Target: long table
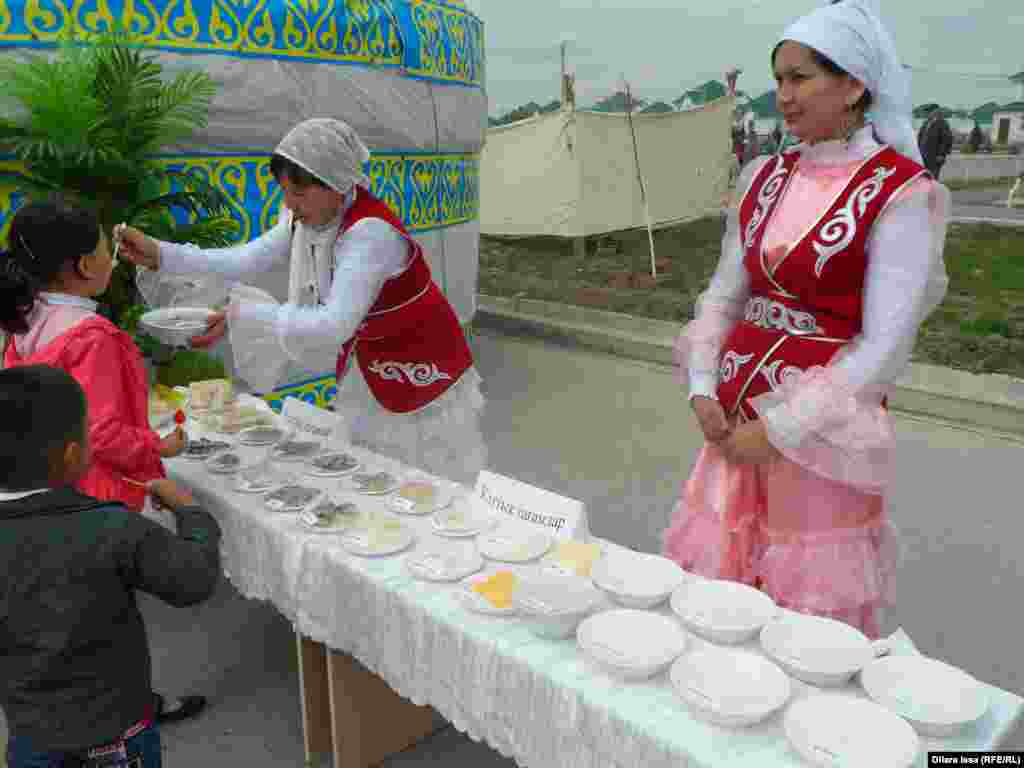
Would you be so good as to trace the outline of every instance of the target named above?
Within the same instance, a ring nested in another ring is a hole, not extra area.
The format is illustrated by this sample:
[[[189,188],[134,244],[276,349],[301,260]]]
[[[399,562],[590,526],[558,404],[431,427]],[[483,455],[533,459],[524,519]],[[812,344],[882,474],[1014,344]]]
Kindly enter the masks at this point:
[[[191,486],[223,528],[222,552],[225,574],[244,597],[269,601],[294,625],[302,694],[306,761],[311,764],[319,754],[332,753],[336,768],[363,768],[409,746],[446,722],[529,768],[621,766],[727,768],[797,768],[803,764],[783,735],[781,713],[750,729],[725,729],[696,720],[673,691],[665,673],[643,683],[620,683],[591,663],[573,640],[541,640],[518,619],[480,615],[468,609],[458,594],[461,586],[417,581],[403,565],[408,553],[425,546],[474,547],[473,541],[442,540],[433,534],[429,518],[402,517],[418,534],[412,549],[391,557],[365,558],[350,554],[340,546],[337,535],[309,533],[294,516],[267,510],[261,496],[237,493],[234,476],[212,475],[201,462],[178,458],[167,463],[170,476]],[[1024,710],[1024,699],[991,686],[991,709],[979,722],[952,739],[923,738],[919,765],[925,766],[929,750],[989,750],[1003,742]],[[403,474],[407,469],[393,461],[356,448],[351,451],[369,468]],[[354,501],[387,514],[384,498],[351,494]],[[327,489],[341,489],[345,480],[303,477],[301,482]],[[818,690],[794,680],[794,700]],[[241,454],[256,460],[265,449],[238,447]],[[848,685],[844,695],[865,697],[858,685]],[[687,650],[706,644],[692,636]]]

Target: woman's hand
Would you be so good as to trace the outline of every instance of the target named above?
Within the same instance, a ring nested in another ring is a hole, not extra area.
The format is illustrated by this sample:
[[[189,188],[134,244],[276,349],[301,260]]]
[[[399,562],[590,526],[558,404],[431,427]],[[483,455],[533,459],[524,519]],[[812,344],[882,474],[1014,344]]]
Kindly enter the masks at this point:
[[[729,462],[737,464],[764,464],[781,457],[781,453],[769,442],[763,422],[757,420],[737,426],[727,438],[718,445]]]
[[[172,458],[180,454],[185,448],[187,441],[187,437],[182,427],[178,426],[174,432],[161,440],[159,446],[159,453],[162,458]]]
[[[120,245],[117,255],[132,263],[155,271],[160,269],[159,247],[156,241],[137,229],[121,223],[114,228],[114,238]]]
[[[227,317],[226,312],[222,311],[211,314],[207,321],[207,331],[204,335],[196,336],[191,339],[191,343],[193,347],[204,348],[212,346],[225,335],[227,327]]]
[[[718,443],[728,437],[732,429],[722,406],[717,400],[704,396],[694,396],[691,401],[691,406],[707,441],[713,443]]]

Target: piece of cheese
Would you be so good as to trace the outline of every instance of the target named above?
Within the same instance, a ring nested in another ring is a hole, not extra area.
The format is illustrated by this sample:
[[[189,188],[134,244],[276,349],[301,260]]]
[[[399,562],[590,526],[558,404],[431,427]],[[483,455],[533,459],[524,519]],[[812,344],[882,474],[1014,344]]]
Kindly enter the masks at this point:
[[[490,604],[499,609],[504,609],[511,606],[511,596],[516,586],[516,578],[513,573],[506,571],[499,571],[487,579],[472,585],[473,590],[487,599]]]
[[[593,564],[601,553],[600,545],[595,543],[586,543],[575,541],[566,541],[560,543],[550,557],[557,564],[581,577],[589,577]]]
[[[233,391],[232,382],[227,379],[213,379],[190,383],[190,407],[194,409],[220,409],[233,399]]]

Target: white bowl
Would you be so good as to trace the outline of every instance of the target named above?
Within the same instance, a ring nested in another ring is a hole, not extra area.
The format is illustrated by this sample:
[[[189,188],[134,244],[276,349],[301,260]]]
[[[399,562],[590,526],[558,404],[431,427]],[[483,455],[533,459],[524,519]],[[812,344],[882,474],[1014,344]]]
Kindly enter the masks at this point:
[[[910,768],[916,761],[920,748],[920,740],[912,727],[903,719],[874,702],[845,694],[833,693],[820,693],[800,699],[791,705],[784,716],[783,725],[788,741],[799,754],[813,765],[828,768],[846,767],[857,768]]]
[[[711,647],[681,656],[672,666],[670,678],[676,692],[697,716],[712,723],[728,727],[745,727],[761,722],[782,708],[790,698],[792,687],[789,677],[777,666],[761,656],[747,651]]]
[[[205,334],[207,327],[207,321],[213,313],[212,309],[195,307],[171,307],[167,308],[152,310],[143,314],[139,321],[140,328],[163,344],[174,347],[191,347],[191,338]]]
[[[685,651],[688,637],[674,617],[646,611],[623,609],[616,609],[591,616],[582,622],[577,629],[577,639],[582,650],[601,667],[613,676],[628,681],[638,681],[650,678],[666,669]]]
[[[855,628],[842,622],[822,617],[790,613],[786,613],[767,623],[761,632],[760,642],[765,653],[791,675],[802,681],[815,686],[838,686],[846,684],[850,679],[874,658],[874,649],[866,636]]]
[[[987,691],[981,683],[961,670],[939,661],[918,655],[897,655],[871,661],[861,672],[861,684],[867,694],[876,702],[906,719],[919,732],[929,736],[948,737],[980,719],[988,710],[990,703]]]
[[[617,550],[605,552],[592,568],[591,577],[595,585],[607,593],[616,603],[629,608],[652,608],[666,600],[687,578],[686,572],[674,561],[657,555]]]
[[[550,639],[564,639],[574,634],[579,624],[593,612],[604,600],[604,595],[587,581],[579,578],[545,573],[522,579],[512,595],[512,602],[523,617],[531,631],[538,636]]]
[[[681,619],[685,627],[705,639],[715,643],[734,644],[742,643],[754,638],[767,622],[774,618],[778,609],[772,598],[759,590],[737,582],[721,580],[695,580],[684,584],[672,594],[671,608]]]

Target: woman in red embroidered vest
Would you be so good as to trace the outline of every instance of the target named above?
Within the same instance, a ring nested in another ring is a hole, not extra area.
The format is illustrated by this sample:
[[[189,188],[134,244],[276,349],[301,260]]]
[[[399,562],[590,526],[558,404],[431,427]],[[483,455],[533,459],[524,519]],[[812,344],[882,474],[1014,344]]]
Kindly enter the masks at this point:
[[[942,256],[949,205],[949,193],[923,170],[910,121],[909,83],[894,47],[869,0],[843,0],[811,12],[788,29],[772,54],[779,108],[800,145],[778,155],[753,161],[741,174],[739,206],[729,212],[721,262],[677,346],[678,358],[690,386],[690,401],[707,439],[664,536],[665,553],[690,571],[757,585],[786,608],[842,620],[877,638],[895,561],[895,537],[886,509],[893,437],[885,406],[886,393],[906,365],[920,324],[944,296],[947,282]]]
[[[275,149],[270,168],[283,189],[285,209],[275,227],[247,245],[226,249],[203,249],[156,241],[129,227],[118,228],[125,256],[141,266],[171,273],[215,272],[237,281],[255,272],[289,269],[288,302],[281,306],[266,292],[244,285],[233,286],[228,311],[215,317],[208,334],[193,341],[198,345],[210,344],[228,331],[237,374],[260,392],[277,386],[290,364],[311,371],[336,369],[338,378],[337,409],[352,439],[378,452],[453,479],[472,481],[487,459],[479,424],[483,401],[472,356],[455,313],[433,281],[423,251],[388,207],[369,192],[363,169],[370,152],[347,124],[333,119],[311,119],[293,128]]]

